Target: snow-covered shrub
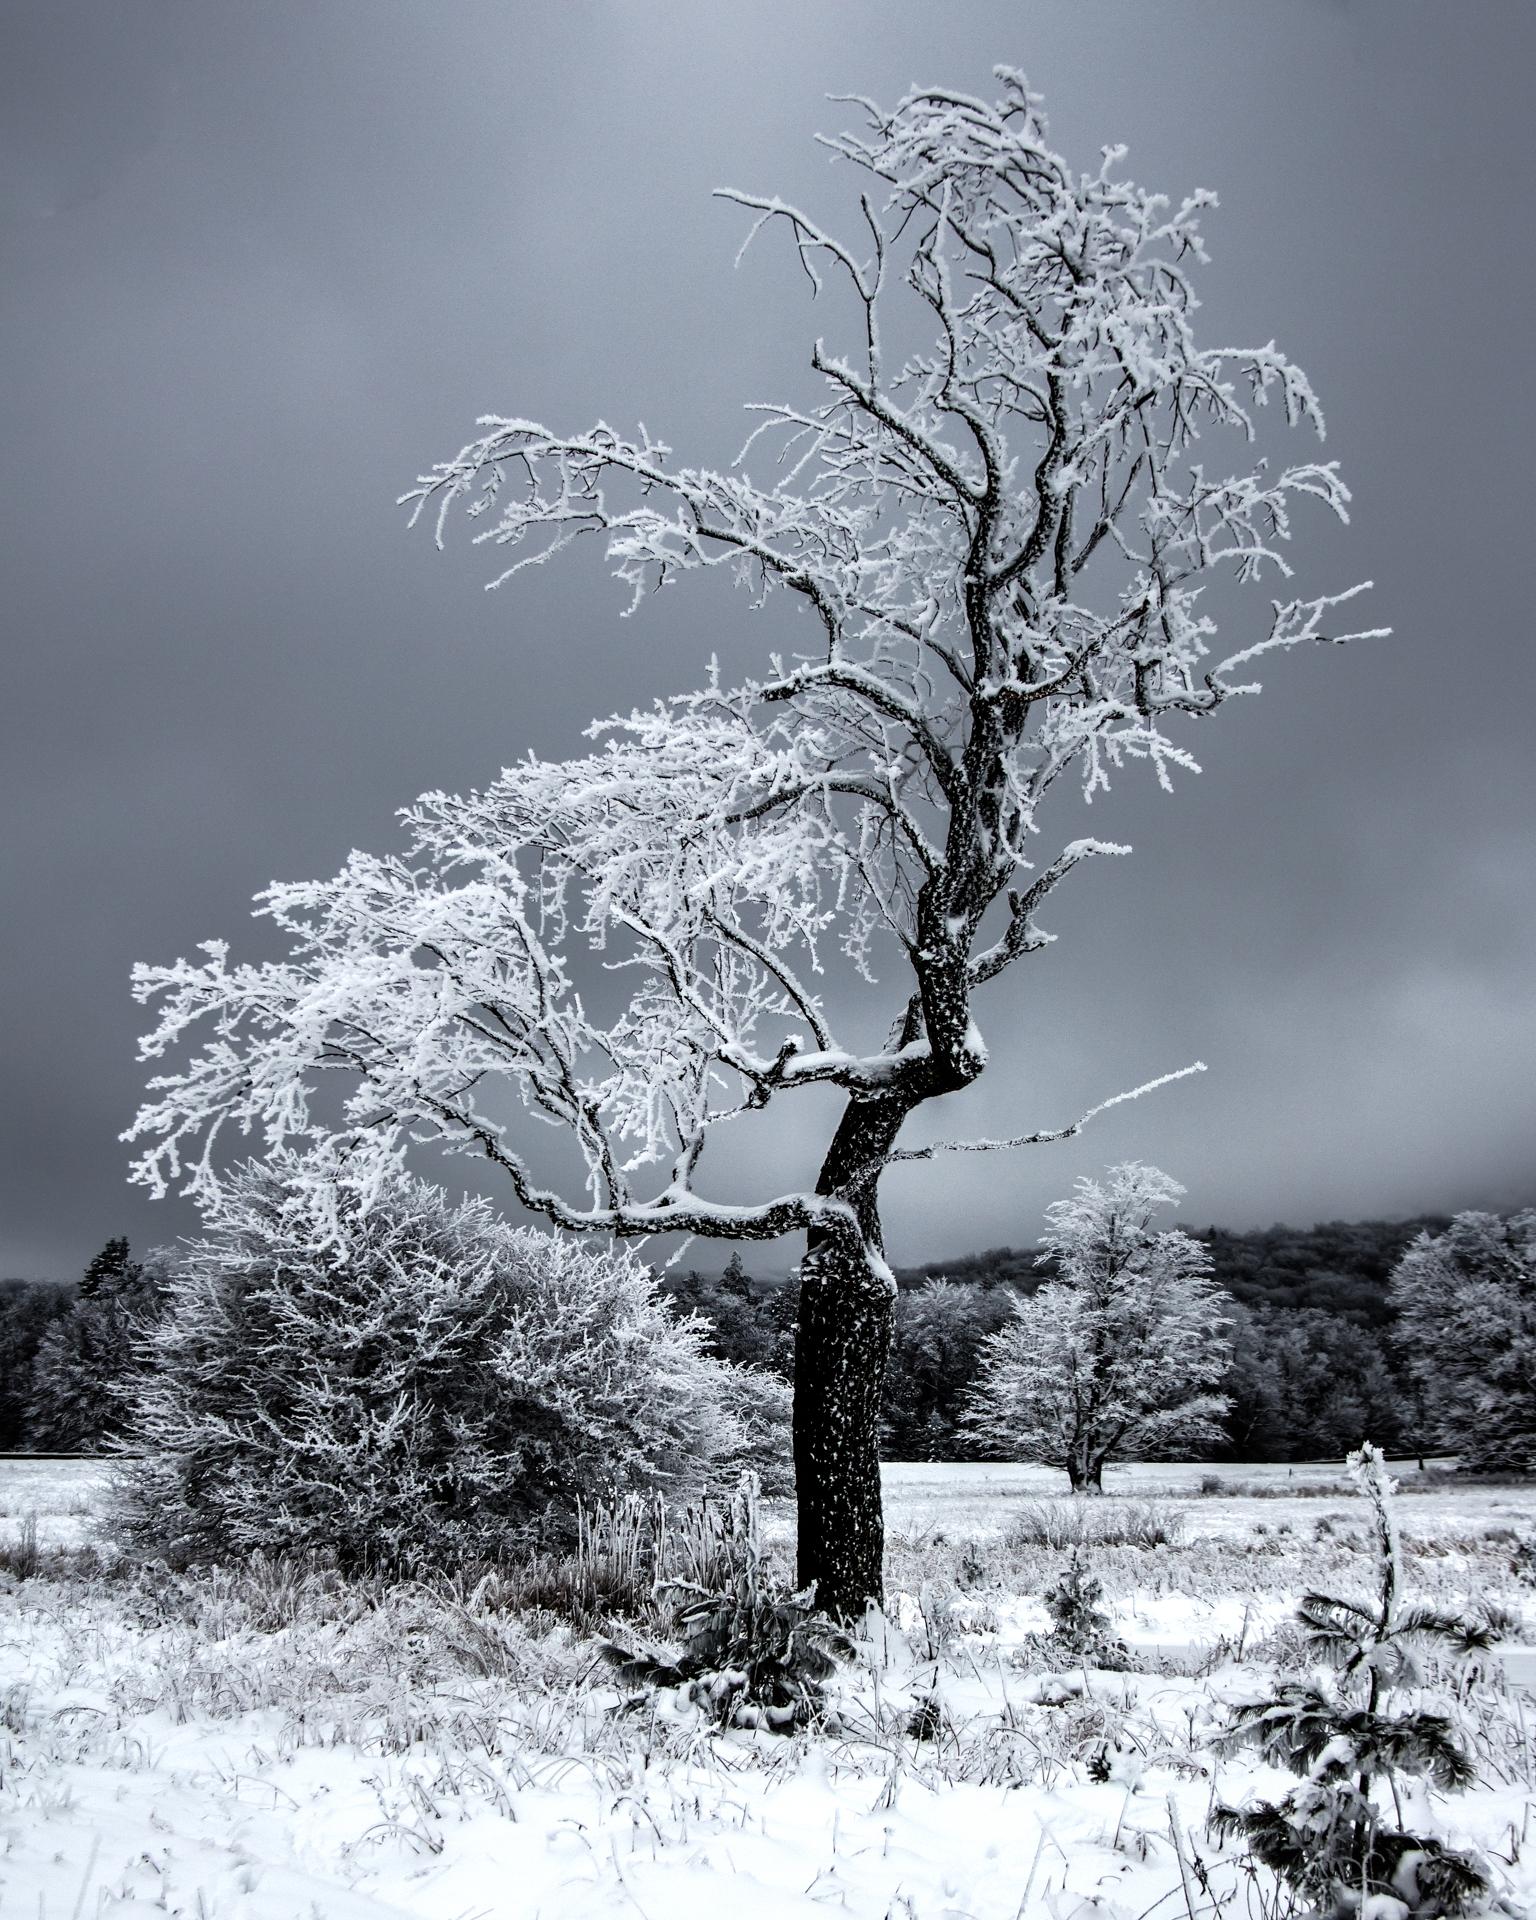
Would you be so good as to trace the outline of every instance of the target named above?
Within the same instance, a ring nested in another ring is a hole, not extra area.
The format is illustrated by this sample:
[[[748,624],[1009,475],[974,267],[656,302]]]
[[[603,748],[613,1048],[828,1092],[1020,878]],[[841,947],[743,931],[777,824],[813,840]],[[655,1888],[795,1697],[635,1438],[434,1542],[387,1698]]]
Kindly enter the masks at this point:
[[[578,1502],[633,1488],[695,1489],[764,1439],[764,1388],[704,1353],[701,1324],[672,1315],[649,1270],[628,1255],[505,1225],[479,1200],[452,1205],[436,1187],[399,1178],[366,1209],[344,1206],[344,1241],[326,1244],[313,1187],[287,1178],[281,1162],[244,1168],[208,1213],[205,1234],[170,1265],[164,1318],[147,1348],[130,1437],[142,1456],[122,1468],[114,1522],[138,1548],[182,1562],[246,1552],[325,1552],[344,1566],[400,1569],[461,1564],[573,1539]]]
[[[1414,1649],[1427,1645],[1460,1655],[1489,1644],[1487,1624],[1403,1603],[1401,1550],[1390,1502],[1392,1487],[1381,1451],[1368,1444],[1350,1456],[1350,1466],[1374,1520],[1380,1574],[1378,1595],[1368,1603],[1309,1592],[1297,1613],[1314,1655],[1333,1666],[1276,1686],[1270,1696],[1238,1709],[1222,1740],[1227,1749],[1254,1748],[1266,1761],[1299,1775],[1299,1782],[1277,1803],[1217,1808],[1212,1822],[1219,1837],[1239,1839],[1311,1913],[1336,1920],[1371,1909],[1383,1920],[1429,1920],[1465,1912],[1489,1885],[1481,1864],[1435,1838],[1403,1830],[1404,1782],[1416,1781],[1443,1791],[1474,1785],[1477,1773],[1460,1731],[1450,1718],[1423,1705],[1412,1691],[1420,1680]],[[1392,1819],[1380,1802],[1389,1793]]]

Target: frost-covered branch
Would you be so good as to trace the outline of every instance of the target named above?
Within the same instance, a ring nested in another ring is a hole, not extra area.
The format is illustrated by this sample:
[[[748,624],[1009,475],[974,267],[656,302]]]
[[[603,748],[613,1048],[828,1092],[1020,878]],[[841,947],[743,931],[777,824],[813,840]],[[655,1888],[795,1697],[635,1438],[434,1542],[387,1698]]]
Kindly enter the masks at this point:
[[[943,1152],[981,1153],[1011,1150],[1027,1146],[1059,1142],[1076,1136],[1098,1115],[1116,1106],[1139,1098],[1174,1082],[1207,1070],[1204,1062],[1195,1062],[1185,1068],[1173,1071],[1107,1098],[1068,1125],[1002,1139],[981,1138],[972,1140],[934,1142],[920,1147],[895,1149],[889,1157],[892,1162],[929,1160]]]
[[[973,956],[968,967],[971,985],[977,987],[996,977],[1022,954],[1035,951],[1051,943],[1055,936],[1043,932],[1034,922],[1034,912],[1067,874],[1084,860],[1099,856],[1120,857],[1129,855],[1131,848],[1115,843],[1085,839],[1072,842],[1026,889],[1009,893],[1010,917],[1002,937],[989,948]]]

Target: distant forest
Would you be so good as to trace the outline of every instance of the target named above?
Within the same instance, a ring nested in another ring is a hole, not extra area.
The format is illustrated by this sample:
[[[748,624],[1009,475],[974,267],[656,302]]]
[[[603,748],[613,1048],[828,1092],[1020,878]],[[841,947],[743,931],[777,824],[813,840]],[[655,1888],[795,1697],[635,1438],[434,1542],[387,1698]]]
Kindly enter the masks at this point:
[[[1273,1462],[1339,1457],[1365,1439],[1404,1453],[1419,1448],[1426,1423],[1406,1367],[1394,1346],[1388,1289],[1394,1266],[1420,1232],[1443,1233],[1451,1217],[1435,1213],[1404,1221],[1331,1222],[1304,1229],[1281,1226],[1241,1233],[1212,1226],[1194,1234],[1210,1249],[1214,1278],[1233,1298],[1233,1362],[1223,1387],[1232,1402],[1223,1457]],[[1052,1275],[1031,1249],[1003,1247],[896,1270],[900,1292],[886,1393],[883,1450],[890,1460],[974,1458],[974,1442],[958,1422],[964,1394],[975,1375],[980,1342],[1006,1322],[1014,1298],[1031,1294]],[[738,1255],[721,1275],[687,1271],[662,1281],[680,1307],[699,1312],[713,1324],[713,1346],[722,1357],[791,1374],[795,1289],[781,1279],[750,1276]]]
[[[1211,1226],[1196,1235],[1211,1252],[1214,1276],[1233,1298],[1233,1362],[1224,1389],[1231,1398],[1225,1457],[1278,1462],[1337,1457],[1367,1437],[1393,1451],[1415,1451],[1426,1422],[1394,1340],[1388,1281],[1401,1254],[1420,1232],[1441,1233],[1450,1217],[1429,1215],[1403,1222],[1331,1222],[1303,1230],[1279,1226],[1242,1234]],[[0,1282],[0,1451],[92,1449],[109,1438],[113,1380],[128,1358],[127,1322],[153,1314],[156,1295],[150,1277],[119,1240],[102,1251],[80,1282]],[[973,1458],[973,1443],[959,1423],[963,1395],[975,1376],[979,1344],[1007,1320],[1013,1299],[1031,1293],[1050,1276],[1031,1250],[1003,1247],[899,1270],[896,1327],[886,1392],[883,1451],[890,1460]],[[752,1276],[738,1254],[722,1273],[673,1272],[660,1281],[680,1310],[697,1312],[711,1323],[710,1345],[719,1357],[791,1377],[795,1330],[795,1287],[780,1274]]]

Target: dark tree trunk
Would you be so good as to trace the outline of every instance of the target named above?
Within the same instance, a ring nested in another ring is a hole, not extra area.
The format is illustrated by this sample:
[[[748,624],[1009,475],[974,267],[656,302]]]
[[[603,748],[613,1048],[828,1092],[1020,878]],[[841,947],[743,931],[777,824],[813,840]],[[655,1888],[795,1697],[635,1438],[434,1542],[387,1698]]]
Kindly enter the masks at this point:
[[[840,1240],[822,1244],[807,1253],[801,1272],[793,1421],[798,1515],[798,1582],[803,1587],[814,1586],[818,1605],[836,1618],[856,1620],[882,1596],[883,1530],[878,1441],[883,1382],[893,1320],[893,1298],[883,1269],[874,1269],[858,1244]]]
[[[1069,1452],[1065,1464],[1072,1494],[1085,1495],[1102,1494],[1103,1459],[1075,1448]]]
[[[818,1180],[818,1192],[846,1199],[854,1212],[849,1222],[812,1231],[801,1271],[795,1365],[793,1428],[798,1518],[798,1582],[814,1588],[817,1605],[836,1618],[857,1622],[869,1604],[883,1601],[883,1525],[878,1440],[884,1379],[894,1317],[894,1286],[883,1258],[877,1202],[878,1175],[907,1111],[906,1105],[876,1098],[852,1101],[844,1113]]]

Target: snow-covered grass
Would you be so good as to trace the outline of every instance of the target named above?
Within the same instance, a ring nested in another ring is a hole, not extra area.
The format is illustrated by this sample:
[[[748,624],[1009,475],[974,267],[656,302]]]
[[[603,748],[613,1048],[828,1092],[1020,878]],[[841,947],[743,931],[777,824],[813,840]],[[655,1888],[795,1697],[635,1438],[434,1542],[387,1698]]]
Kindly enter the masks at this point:
[[[0,1543],[16,1540],[23,1524],[31,1518],[36,1521],[40,1539],[49,1546],[75,1546],[84,1544],[91,1530],[91,1516],[101,1508],[108,1464],[97,1460],[46,1458],[12,1458],[0,1460]]]
[[[1157,1462],[1110,1466],[1105,1473],[1106,1501],[1150,1502],[1179,1519],[1186,1536],[1265,1538],[1313,1528],[1324,1516],[1359,1527],[1357,1501],[1342,1463],[1307,1463],[1294,1466]],[[978,1535],[1005,1532],[1021,1511],[1049,1500],[1066,1504],[1067,1480],[1063,1471],[1022,1464],[901,1463],[882,1469],[888,1521],[902,1531]],[[1536,1531],[1536,1482],[1458,1484],[1440,1461],[1421,1474],[1412,1460],[1389,1463],[1400,1488],[1395,1504],[1404,1530],[1427,1538],[1476,1538],[1492,1529]]]
[[[1091,1565],[1136,1672],[1050,1671],[1033,1640],[1049,1625],[1040,1596],[1061,1573],[1064,1549],[1041,1541],[1055,1501],[1027,1469],[891,1468],[890,1619],[837,1684],[832,1729],[790,1736],[714,1731],[670,1694],[628,1714],[586,1642],[548,1615],[503,1611],[494,1589],[379,1587],[263,1564],[184,1577],[113,1571],[79,1547],[101,1484],[95,1465],[0,1462],[0,1540],[16,1543],[31,1500],[43,1566],[36,1578],[0,1577],[0,1912],[54,1920],[157,1911],[224,1920],[635,1916],[687,1920],[728,1906],[734,1920],[842,1911],[871,1920],[1132,1920],[1264,1912],[1264,1890],[1204,1834],[1211,1801],[1280,1790],[1286,1776],[1214,1755],[1209,1741],[1230,1708],[1302,1656],[1287,1613],[1307,1585],[1369,1589],[1371,1570],[1356,1502],[1333,1491],[1272,1498],[1185,1495],[1146,1484],[1106,1498]],[[1516,1913],[1536,1911],[1536,1843],[1525,1853],[1536,1764],[1536,1707],[1492,1665],[1458,1690],[1484,1782],[1474,1793],[1404,1809],[1449,1839],[1487,1852]],[[1515,1568],[1536,1519],[1536,1491],[1404,1494],[1410,1582],[1426,1600],[1504,1605],[1536,1636],[1532,1589]]]

